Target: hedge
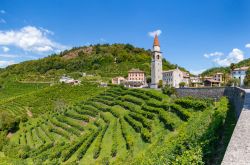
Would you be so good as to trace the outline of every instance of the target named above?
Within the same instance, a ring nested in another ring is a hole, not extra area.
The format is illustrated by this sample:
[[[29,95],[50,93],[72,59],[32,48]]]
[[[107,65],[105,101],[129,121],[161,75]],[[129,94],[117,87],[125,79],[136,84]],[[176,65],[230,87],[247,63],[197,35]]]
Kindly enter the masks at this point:
[[[172,131],[177,127],[176,122],[174,118],[168,114],[170,112],[166,112],[162,110],[162,112],[161,110],[159,114],[159,118],[165,125],[165,127],[171,131]]]
[[[82,120],[86,122],[89,122],[89,117],[88,116],[75,113],[67,111],[67,112],[64,113],[65,116],[75,119],[80,120]]]
[[[80,147],[88,138],[90,136],[96,133],[88,133],[86,134],[79,139],[78,142],[74,143],[76,142],[73,142],[71,143],[75,145],[71,146],[68,150],[66,150],[62,153],[62,157],[61,158],[63,162],[68,160]],[[98,132],[97,130],[96,132]]]
[[[120,120],[120,122],[122,133],[124,140],[125,138],[126,143],[126,147],[128,150],[132,150],[132,149],[134,145],[133,137],[131,136],[127,127],[126,124],[125,120],[122,118],[120,118],[119,122]]]
[[[118,129],[118,123],[116,119],[114,124],[112,134],[113,132],[112,137],[112,145],[111,152],[111,156],[114,157],[117,155],[118,140],[117,137],[118,139],[118,131],[117,133]]]
[[[175,114],[183,120],[186,121],[190,118],[191,114],[189,111],[181,107],[180,105],[176,104],[170,104],[171,112],[175,113]]]
[[[101,149],[101,147],[102,141],[107,129],[108,129],[109,124],[105,124],[105,125],[102,129],[100,133],[97,137],[96,139],[94,151],[92,152],[94,152],[93,157],[95,159],[97,159],[99,156]]]
[[[122,97],[122,101],[123,100],[133,103],[137,105],[142,105],[144,102],[142,99],[134,97],[135,96],[126,95]]]
[[[146,118],[142,115],[137,113],[131,112],[128,114],[134,119],[142,123],[142,125],[151,131],[152,129],[152,123]]]
[[[181,99],[177,99],[176,98],[175,103],[180,105],[184,108],[191,108],[197,111],[202,111],[206,109],[207,107],[207,103],[204,101],[191,99],[185,98],[179,98]]]
[[[77,157],[78,160],[82,159],[82,158],[85,154],[92,143],[98,135],[101,130],[99,128],[98,131],[94,132],[96,133],[91,134],[89,138],[83,143],[79,149]]]

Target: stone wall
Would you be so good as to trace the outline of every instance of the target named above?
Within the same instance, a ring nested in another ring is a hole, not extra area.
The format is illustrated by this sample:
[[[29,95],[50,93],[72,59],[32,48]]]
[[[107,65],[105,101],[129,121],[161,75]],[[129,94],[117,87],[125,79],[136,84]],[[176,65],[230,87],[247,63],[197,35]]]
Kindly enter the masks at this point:
[[[244,102],[245,91],[243,89],[236,87],[212,87],[214,88],[209,87],[207,88],[180,88],[176,89],[177,91],[177,96],[179,97],[183,97],[190,96],[200,98],[210,98],[216,100],[217,100],[223,96],[224,96],[228,97],[230,101],[234,106],[237,117],[239,117],[240,114],[242,110]]]
[[[178,88],[176,89],[177,93],[178,98],[179,97],[183,97],[190,96],[200,98],[207,98],[218,99],[223,96],[224,96],[225,91],[225,87],[218,87],[214,88],[208,87],[210,88]]]

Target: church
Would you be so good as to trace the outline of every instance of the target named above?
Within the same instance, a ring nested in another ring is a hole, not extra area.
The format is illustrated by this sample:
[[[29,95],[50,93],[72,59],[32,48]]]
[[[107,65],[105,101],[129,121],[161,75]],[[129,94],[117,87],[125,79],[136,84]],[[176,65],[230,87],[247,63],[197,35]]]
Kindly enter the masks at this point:
[[[181,71],[178,67],[175,69],[167,71],[163,71],[162,68],[162,52],[160,51],[160,47],[159,40],[157,35],[155,35],[152,52],[151,59],[151,81],[150,88],[154,88],[157,89],[158,87],[159,82],[162,81],[163,86],[167,85],[172,87],[179,88],[179,84],[182,82],[184,82],[188,87],[189,83],[189,75],[185,72]]]

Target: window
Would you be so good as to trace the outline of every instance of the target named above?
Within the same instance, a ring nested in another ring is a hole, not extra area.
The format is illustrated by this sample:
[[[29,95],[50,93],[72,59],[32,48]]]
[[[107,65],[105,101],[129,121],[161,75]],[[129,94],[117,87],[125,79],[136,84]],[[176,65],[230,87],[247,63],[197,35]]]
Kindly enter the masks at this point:
[[[160,58],[160,56],[158,54],[157,57],[158,61]]]

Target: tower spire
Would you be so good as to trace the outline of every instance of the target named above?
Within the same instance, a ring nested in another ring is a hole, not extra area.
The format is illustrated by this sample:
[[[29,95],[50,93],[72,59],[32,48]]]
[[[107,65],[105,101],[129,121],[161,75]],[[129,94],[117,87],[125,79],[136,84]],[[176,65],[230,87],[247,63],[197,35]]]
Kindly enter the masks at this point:
[[[158,37],[157,33],[154,38],[154,41],[153,46],[160,46],[158,38]]]

